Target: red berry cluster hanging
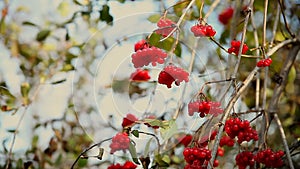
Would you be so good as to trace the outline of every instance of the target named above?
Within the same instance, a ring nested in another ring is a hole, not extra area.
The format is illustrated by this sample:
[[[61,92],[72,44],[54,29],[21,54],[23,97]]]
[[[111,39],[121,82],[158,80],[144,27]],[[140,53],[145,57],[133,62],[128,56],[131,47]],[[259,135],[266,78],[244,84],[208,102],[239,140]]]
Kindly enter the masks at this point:
[[[106,169],[136,169],[137,168],[137,164],[136,166],[133,162],[129,161],[127,161],[122,165],[118,163],[117,164],[113,164]]]
[[[242,42],[233,40],[232,42],[231,40],[231,46],[228,50],[228,53],[235,53],[237,56],[240,48],[241,43]],[[245,44],[243,44],[242,53],[243,54],[245,54],[247,52],[248,48],[249,47]]]
[[[171,88],[172,83],[175,82],[175,83],[178,87],[182,81],[188,82],[189,80],[189,73],[187,72],[183,69],[182,68],[171,65],[168,65],[160,72],[158,80],[158,83],[167,85],[168,88]]]
[[[112,154],[117,151],[119,150],[123,150],[124,152],[129,148],[130,140],[127,133],[117,133],[112,139],[112,143],[110,145],[111,150],[110,153]]]
[[[272,61],[272,59],[270,58],[266,58],[268,59],[263,59],[257,62],[257,67],[269,67],[271,65]]]
[[[283,166],[284,163],[283,162],[282,158],[284,154],[285,153],[281,150],[275,152],[270,149],[264,149],[266,150],[259,151],[254,157],[255,161],[256,161],[263,164],[267,167],[277,168]]]
[[[133,81],[147,81],[151,78],[149,74],[149,71],[147,70],[140,69],[136,69],[136,71],[131,74],[130,79]]]
[[[122,125],[123,128],[126,127],[133,125],[138,119],[138,118],[134,116],[135,115],[128,113],[130,114],[125,115],[127,116],[123,118]]]
[[[258,140],[258,136],[257,131],[253,129],[250,125],[250,122],[246,120],[242,121],[238,118],[229,118],[225,123],[225,131],[228,135],[229,137],[233,139],[236,137],[238,138],[237,142],[240,144],[241,143],[244,141],[250,142],[248,141],[253,140],[257,141]]]
[[[227,25],[231,18],[232,18],[234,11],[235,10],[231,7],[230,7],[226,9],[219,14],[218,18],[221,23],[225,25]]]
[[[206,114],[211,114],[215,116],[216,116],[223,112],[223,109],[220,108],[221,105],[220,102],[206,101],[193,101],[195,102],[190,102],[188,105],[188,111],[190,116],[193,116],[195,112],[198,112],[200,117],[205,117]]]
[[[150,47],[150,45],[146,42],[147,41],[143,39],[139,41],[134,45],[134,48],[135,52],[139,50],[142,50]]]
[[[223,138],[220,139],[220,143],[218,144],[222,147],[225,146],[225,145],[229,147],[233,147],[235,142],[234,139],[233,139],[228,136],[225,135],[221,137]]]
[[[152,47],[145,48],[141,50],[136,51],[133,55],[132,53],[132,63],[133,63],[135,68],[137,68],[149,65],[151,62],[152,66],[157,66],[157,63],[162,64],[164,63],[167,56],[167,53],[166,53],[160,49],[156,47],[152,46]]]
[[[165,37],[169,35],[175,28],[176,23],[171,20],[167,18],[160,18],[160,19],[157,24],[157,25],[159,28],[159,29],[155,31],[158,34],[160,34],[164,36]]]
[[[210,160],[212,156],[211,155],[211,151],[205,148],[202,148],[195,147],[191,148],[185,148],[183,152],[184,158],[187,163],[188,163],[185,167],[184,169],[206,169],[209,161]]]
[[[236,156],[235,161],[236,159],[236,165],[238,165],[238,168],[241,169],[246,169],[248,165],[249,166],[250,166],[251,169],[253,165],[254,167],[255,162],[254,160],[254,156],[252,152],[248,151],[244,151],[240,153]]]
[[[216,33],[216,32],[212,27],[211,25],[206,25],[198,24],[191,27],[191,32],[193,32],[195,37],[211,37],[215,35]]]

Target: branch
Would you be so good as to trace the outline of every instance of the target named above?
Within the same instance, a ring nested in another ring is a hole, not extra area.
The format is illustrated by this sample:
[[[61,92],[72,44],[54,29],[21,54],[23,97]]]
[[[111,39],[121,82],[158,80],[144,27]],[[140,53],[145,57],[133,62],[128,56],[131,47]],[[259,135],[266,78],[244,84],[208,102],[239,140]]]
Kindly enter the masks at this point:
[[[191,0],[191,1],[187,7],[184,11],[183,13],[176,24],[176,28],[175,28],[168,34],[169,35],[164,38],[159,41],[161,42],[165,40],[171,36],[178,28],[179,30],[179,27],[185,16],[190,7],[192,6],[195,1],[196,0]]]
[[[274,116],[275,121],[279,128],[280,134],[282,138],[283,143],[286,154],[289,164],[290,168],[292,169],[294,168],[289,149],[285,134],[279,118],[277,114],[277,109],[278,103],[280,96],[286,85],[287,81],[287,77],[292,66],[298,54],[299,56],[300,52],[299,54],[300,46],[300,44],[298,43],[291,49],[287,59],[286,59],[284,65],[283,63],[282,69],[280,73],[280,75],[282,78],[282,82],[281,84],[277,84],[274,89],[274,92],[269,104],[268,113],[269,118],[271,118],[271,114],[275,113]],[[263,127],[267,127],[269,126],[265,126]]]
[[[291,31],[287,23],[286,17],[284,12],[283,3],[282,5],[281,0],[278,0],[278,2],[280,6],[281,12],[284,20],[285,26],[287,30],[290,35],[290,36],[294,38],[295,36]]]
[[[212,165],[216,157],[219,144],[224,128],[224,125],[230,113],[232,108],[237,100],[240,96],[246,89],[250,82],[252,81],[256,74],[259,69],[258,67],[255,67],[252,71],[243,82],[239,88],[238,87],[237,91],[233,97],[232,97],[224,111],[223,117],[222,118],[220,122],[220,127],[217,134],[216,139],[214,143],[212,153],[212,157],[210,161],[210,162]],[[212,166],[208,166],[208,168],[212,168]]]
[[[80,154],[76,159],[72,165],[71,168],[72,169],[74,168],[76,164],[83,155],[84,157],[84,154],[93,148],[101,145],[103,142],[111,140],[113,138],[109,138],[104,140],[103,140],[100,142],[93,145],[86,149],[82,152]]]

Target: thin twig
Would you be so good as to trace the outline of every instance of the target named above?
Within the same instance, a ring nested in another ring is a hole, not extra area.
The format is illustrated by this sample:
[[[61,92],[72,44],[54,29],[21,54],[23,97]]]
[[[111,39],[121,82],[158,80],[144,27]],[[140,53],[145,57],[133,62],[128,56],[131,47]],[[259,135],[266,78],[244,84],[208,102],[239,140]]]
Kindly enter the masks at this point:
[[[183,99],[187,86],[187,85],[185,82],[184,85],[181,95],[180,99],[179,99],[177,108],[174,114],[173,119],[177,119],[178,116],[183,104]],[[196,49],[198,45],[198,39],[195,39],[194,47],[193,47],[191,55],[191,59],[189,63],[189,66],[188,71],[190,75],[191,75],[191,74],[193,67],[195,59],[196,53]]]
[[[206,21],[206,20],[209,16],[215,9],[218,4],[219,4],[220,0],[216,0],[212,3],[214,4],[211,4],[209,9],[205,16],[204,16],[203,20]]]
[[[281,94],[284,89],[287,82],[287,77],[292,66],[296,58],[300,53],[299,52],[300,48],[300,44],[299,43],[295,45],[294,45],[292,49],[290,51],[288,56],[283,65],[281,70],[280,75],[282,78],[282,82],[281,84],[277,84],[274,89],[273,95],[270,101],[268,110],[269,116],[269,118],[271,118],[271,114],[275,113],[274,116],[275,121],[279,128],[285,151],[289,163],[289,167],[292,169],[294,168],[289,149],[285,134],[280,121],[276,112],[277,112],[278,107],[278,102]],[[268,126],[263,126],[266,127]]]
[[[283,4],[282,5],[281,0],[278,0],[278,2],[280,6],[281,12],[284,20],[285,26],[287,30],[290,35],[290,36],[294,38],[295,36],[291,31],[288,25],[284,11]]]
[[[259,68],[255,67],[243,82],[239,88],[238,88],[236,93],[234,95],[230,100],[225,109],[223,115],[219,124],[221,124],[213,146],[212,153],[212,157],[210,161],[212,165],[214,161],[215,160],[219,144],[224,128],[224,125],[230,113],[232,108],[237,100],[240,96],[246,89],[250,83],[254,78]],[[208,166],[208,168],[212,168],[212,166]]]
[[[157,143],[158,149],[158,155],[160,152],[160,142],[158,138],[155,134],[141,131],[137,131],[141,134],[149,135],[153,137],[154,137]]]
[[[272,32],[272,37],[270,41],[269,47],[270,49],[273,45],[275,38],[277,30],[279,20],[280,12],[280,5],[278,4],[277,6],[275,19]]]
[[[191,1],[187,7],[184,11],[183,13],[176,24],[176,28],[175,28],[164,38],[159,41],[160,42],[164,41],[165,40],[171,36],[175,31],[179,29],[179,27],[183,20],[186,14],[190,7],[194,4],[195,0],[191,0]]]
[[[234,69],[234,71],[231,77],[233,78],[231,79],[235,79],[238,71],[241,60],[241,56],[244,43],[247,29],[247,27],[250,15],[251,15],[252,9],[250,8],[246,16],[244,23],[244,25],[242,33],[241,42],[238,54],[238,59],[236,63],[236,65]]]
[[[71,168],[72,169],[74,168],[76,164],[83,155],[84,157],[84,154],[93,148],[98,146],[98,147],[104,142],[111,140],[113,138],[107,138],[109,139],[105,139],[101,141],[100,142],[93,145],[86,149],[82,152],[80,154],[76,159],[72,165]]]

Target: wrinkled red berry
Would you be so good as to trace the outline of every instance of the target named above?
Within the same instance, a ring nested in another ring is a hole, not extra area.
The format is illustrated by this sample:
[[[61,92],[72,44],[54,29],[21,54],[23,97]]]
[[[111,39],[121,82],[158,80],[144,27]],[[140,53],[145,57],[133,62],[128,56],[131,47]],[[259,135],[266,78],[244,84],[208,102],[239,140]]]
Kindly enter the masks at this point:
[[[164,84],[169,88],[171,88],[172,83],[175,82],[175,83],[178,87],[182,81],[188,82],[189,80],[189,73],[187,72],[183,69],[182,68],[171,65],[170,65],[168,66],[167,66],[160,72],[158,80],[158,83],[163,84]]]
[[[146,42],[147,41],[143,39],[139,41],[134,45],[135,52],[139,50],[140,50],[144,49],[149,48],[149,44]]]
[[[130,126],[136,122],[138,120],[137,117],[135,117],[132,113],[131,115],[130,113],[125,116],[127,117],[124,117],[122,123],[122,127],[125,127]]]
[[[167,56],[167,53],[166,53],[160,49],[155,47],[148,47],[150,48],[145,48],[141,50],[139,50],[132,54],[132,63],[133,63],[135,68],[137,68],[149,65],[151,62],[152,66],[156,66],[158,62],[158,64],[162,64],[164,63]]]
[[[148,70],[136,69],[136,71],[131,74],[130,79],[133,81],[147,81],[151,78],[149,74],[149,71]]]
[[[165,37],[169,35],[175,28],[176,23],[171,20],[167,18],[162,18],[158,21],[157,25],[159,28],[160,29],[156,30],[156,33],[159,34],[163,35]]]
[[[215,35],[216,33],[216,31],[211,27],[213,26],[207,25],[206,25],[199,24],[195,25],[191,27],[191,31],[193,32],[195,37],[202,37],[206,36],[207,37],[211,37]]]
[[[222,108],[218,108],[222,105],[218,102],[208,101],[193,101],[195,102],[190,102],[188,105],[188,111],[190,116],[191,116],[196,112],[198,112],[200,117],[204,117],[207,114],[211,114],[215,116],[216,116],[222,113],[223,111],[223,109]]]
[[[123,150],[124,152],[129,148],[130,140],[127,133],[117,133],[112,139],[112,143],[110,145],[111,150],[110,153],[112,154],[117,151],[119,150]]]

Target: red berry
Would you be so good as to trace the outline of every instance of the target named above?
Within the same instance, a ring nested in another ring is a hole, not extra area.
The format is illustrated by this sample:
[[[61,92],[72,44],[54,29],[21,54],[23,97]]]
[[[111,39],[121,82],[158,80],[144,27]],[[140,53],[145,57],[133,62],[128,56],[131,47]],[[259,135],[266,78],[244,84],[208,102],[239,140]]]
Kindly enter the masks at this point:
[[[110,153],[112,154],[117,151],[119,150],[123,150],[124,151],[129,148],[130,139],[129,138],[127,133],[117,133],[112,139],[112,143],[110,145],[111,150]]]
[[[160,29],[156,30],[156,33],[159,34],[163,35],[165,37],[169,35],[175,28],[176,23],[171,20],[167,18],[162,18],[158,21],[157,25],[159,28]]]
[[[135,52],[139,50],[146,49],[144,48],[149,48],[149,44],[146,42],[147,41],[143,39],[139,41],[134,45]]]
[[[242,42],[233,40],[232,42],[231,40],[231,46],[228,50],[228,53],[235,53],[237,56],[240,48],[241,43]],[[242,53],[243,54],[245,54],[247,52],[248,48],[249,47],[245,44],[243,44]]]
[[[266,150],[259,151],[254,157],[254,159],[256,162],[264,164],[266,167],[277,168],[282,167],[284,163],[283,162],[282,157],[284,154],[284,152],[280,150],[278,152],[274,152],[270,149],[264,149]]]
[[[160,49],[155,47],[148,47],[150,48],[145,48],[141,50],[136,51],[133,55],[132,53],[132,63],[133,63],[135,68],[146,66],[150,64],[151,62],[152,66],[156,66],[157,63],[162,64],[164,63],[167,56],[167,53],[166,53]]]
[[[119,164],[120,163],[110,165],[107,169],[136,169],[137,168],[137,164],[136,166],[133,162],[129,161],[126,161],[123,165]]]
[[[227,25],[231,18],[232,18],[234,10],[234,9],[230,7],[226,9],[219,14],[218,18],[221,23],[225,25]]]
[[[132,114],[128,113],[130,114],[125,115],[127,116],[123,118],[122,127],[125,127],[130,126],[135,123],[135,121],[139,120],[136,118],[138,117],[136,117]]]
[[[218,107],[222,105],[218,102],[208,101],[209,102],[203,101],[193,101],[195,102],[190,102],[188,105],[188,111],[190,116],[191,116],[196,112],[198,112],[200,116],[200,117],[204,117],[207,114],[211,114],[215,116],[216,116],[222,113],[223,111],[224,110]]]
[[[148,70],[136,69],[136,71],[131,74],[130,79],[134,81],[147,81],[151,78],[149,74],[149,71]]]
[[[175,82],[175,83],[178,87],[182,81],[188,82],[189,80],[189,73],[187,72],[183,69],[182,68],[171,65],[164,67],[163,71],[160,72],[158,80],[158,83],[167,85],[168,88],[171,88],[172,83]]]
[[[179,144],[181,144],[185,146],[186,147],[190,144],[193,138],[193,136],[189,134],[188,135],[184,135],[184,136],[179,138],[178,141],[179,139]]]
[[[206,25],[199,24],[195,25],[191,27],[191,31],[193,32],[195,37],[202,37],[206,36],[207,37],[211,37],[215,35],[216,33],[216,31],[211,27],[213,26],[207,25]]]
[[[206,168],[210,159],[211,159],[211,151],[205,148],[202,148],[194,147],[192,148],[185,148],[183,152],[184,158],[187,163],[188,163],[185,167],[185,169],[195,169],[193,168],[199,169]]]
[[[272,61],[272,59],[270,58],[266,58],[268,59],[263,59],[259,61],[258,61],[256,66],[259,67],[269,67],[271,65]]]
[[[248,166],[250,166],[251,169],[254,164],[254,157],[253,153],[248,151],[245,151],[240,153],[236,156],[235,161],[236,159],[236,164],[238,165],[239,169],[243,168],[244,169]]]

